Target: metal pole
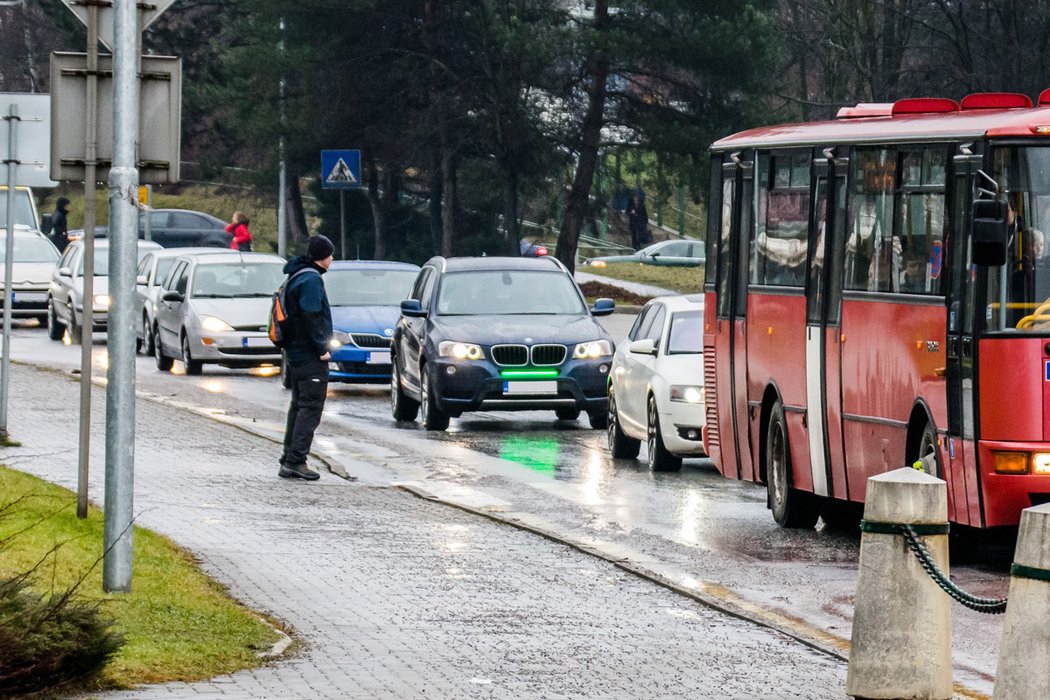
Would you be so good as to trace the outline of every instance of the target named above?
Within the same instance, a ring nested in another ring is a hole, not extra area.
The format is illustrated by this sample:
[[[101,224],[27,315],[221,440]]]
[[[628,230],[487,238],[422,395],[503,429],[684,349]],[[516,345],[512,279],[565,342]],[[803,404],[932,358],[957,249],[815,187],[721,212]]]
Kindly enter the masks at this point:
[[[345,260],[348,259],[347,238],[345,215],[345,190],[339,189],[340,205],[340,246],[341,258]]]
[[[0,365],[0,439],[5,444],[8,440],[9,435],[8,426],[9,378],[10,374],[10,345],[11,319],[13,300],[13,287],[14,221],[15,168],[17,161],[17,127],[19,120],[18,105],[13,103],[9,107],[9,114],[6,118],[8,125],[7,198],[7,208],[5,229],[6,233],[5,243],[4,276],[2,361]]]
[[[97,146],[97,80],[98,58],[98,5],[90,3],[87,7],[87,58],[85,122],[84,228],[83,277],[80,382],[79,447],[78,472],[77,513],[79,518],[86,518],[88,510],[88,486],[90,455],[92,350],[94,288],[95,194]],[[75,321],[73,306],[70,307],[70,324]]]
[[[285,124],[285,81],[283,77],[279,81],[279,127],[280,131],[279,144],[279,188],[278,211],[278,256],[287,257],[288,252],[286,203],[287,191],[284,130]],[[280,36],[278,48],[283,57],[284,45],[284,19],[282,15],[279,22]]]
[[[109,178],[110,228],[110,293],[112,301],[107,326],[109,361],[107,391],[103,591],[126,593],[131,591],[133,556],[133,496],[135,421],[135,281],[138,241],[136,204],[139,178],[136,160],[139,96],[137,3],[133,0],[118,0],[114,3],[113,110],[113,160]]]

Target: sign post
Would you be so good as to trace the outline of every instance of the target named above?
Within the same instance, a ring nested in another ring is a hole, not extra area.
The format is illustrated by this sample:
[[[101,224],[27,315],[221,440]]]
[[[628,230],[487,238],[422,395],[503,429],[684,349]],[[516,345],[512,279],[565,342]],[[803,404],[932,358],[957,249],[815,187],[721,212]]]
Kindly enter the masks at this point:
[[[345,190],[350,189],[356,189],[361,187],[360,150],[354,149],[347,150],[321,150],[322,189],[339,189],[340,199],[340,250],[342,259],[347,259],[347,240],[345,216]],[[357,246],[357,258],[360,259],[360,242]]]

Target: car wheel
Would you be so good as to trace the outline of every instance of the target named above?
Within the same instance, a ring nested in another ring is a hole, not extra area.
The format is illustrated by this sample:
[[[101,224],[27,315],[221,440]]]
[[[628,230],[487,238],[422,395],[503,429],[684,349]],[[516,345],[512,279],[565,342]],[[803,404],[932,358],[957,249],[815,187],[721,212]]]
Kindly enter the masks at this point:
[[[74,308],[70,305],[68,308],[68,318],[67,329],[70,339],[73,344],[79,344],[82,342],[83,336],[82,330],[76,322]]]
[[[282,350],[280,367],[281,375],[281,382],[284,389],[291,389],[292,383],[289,366],[286,355]]]
[[[609,409],[607,433],[608,439],[608,445],[611,455],[615,459],[636,459],[640,450],[640,440],[629,437],[623,431],[620,423],[614,394],[610,390],[609,397]]]
[[[767,429],[766,446],[766,472],[768,500],[775,522],[783,528],[813,528],[819,516],[819,502],[814,494],[794,489],[791,485],[791,467],[787,428],[784,413],[783,404],[778,400],[773,408]]]
[[[447,429],[450,420],[449,415],[441,410],[436,404],[431,376],[427,366],[423,365],[420,370],[421,384],[421,399],[420,403],[421,421],[424,428],[429,431],[443,431]]]
[[[150,356],[154,354],[154,337],[152,328],[148,321],[148,317],[144,315],[143,318],[143,334],[142,353],[147,356]]]
[[[183,332],[182,343],[182,360],[186,374],[192,376],[196,376],[202,374],[202,362],[193,360],[192,358],[189,338],[187,334]]]
[[[143,339],[136,334],[135,347],[135,351],[136,355],[140,353],[142,349],[143,345]]]
[[[415,421],[421,404],[406,395],[401,385],[401,374],[396,357],[392,357],[391,393],[391,412],[394,419],[398,421]]]
[[[47,303],[48,313],[47,311],[46,321],[48,337],[52,340],[60,341],[65,333],[65,326],[57,318],[55,311],[53,300],[49,298]]]
[[[154,326],[154,355],[156,362],[157,369],[161,371],[170,371],[173,365],[174,359],[166,355],[164,351],[163,346],[159,332],[159,328]]]
[[[608,423],[608,416],[607,410],[602,412],[588,413],[589,424],[592,429],[606,430]]]
[[[580,409],[574,407],[572,408],[565,407],[556,409],[556,417],[560,420],[571,421],[577,419],[581,413]]]
[[[677,471],[682,468],[682,457],[672,454],[667,450],[663,440],[655,397],[649,396],[647,411],[647,439],[648,461],[649,467],[655,471]]]

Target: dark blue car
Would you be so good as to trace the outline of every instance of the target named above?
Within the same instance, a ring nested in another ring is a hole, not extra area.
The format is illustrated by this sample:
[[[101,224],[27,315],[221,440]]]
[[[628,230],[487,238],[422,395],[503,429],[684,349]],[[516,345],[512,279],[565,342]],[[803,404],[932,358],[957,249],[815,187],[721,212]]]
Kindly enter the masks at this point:
[[[354,383],[388,383],[391,376],[391,342],[400,314],[399,303],[410,294],[419,266],[407,263],[380,261],[335,261],[323,277],[333,317],[333,335],[329,375],[331,381]]]
[[[556,258],[437,258],[425,263],[408,298],[401,305],[401,314],[393,342],[392,414],[396,420],[414,420],[419,413],[426,430],[445,430],[451,418],[472,411],[509,410],[552,410],[561,420],[573,420],[585,411],[593,428],[604,428],[607,422],[608,378],[614,347],[612,339],[594,317],[613,312],[612,299],[598,299],[591,310],[569,271]]]

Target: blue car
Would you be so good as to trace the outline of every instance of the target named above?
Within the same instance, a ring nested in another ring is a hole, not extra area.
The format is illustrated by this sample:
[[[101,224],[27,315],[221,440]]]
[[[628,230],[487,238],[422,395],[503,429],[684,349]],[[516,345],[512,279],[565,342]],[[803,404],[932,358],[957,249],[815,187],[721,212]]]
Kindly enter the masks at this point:
[[[414,264],[385,261],[335,261],[323,277],[333,317],[333,336],[329,369],[330,382],[388,384],[391,376],[391,341],[400,316],[400,302],[410,296],[412,286],[420,268]]]

